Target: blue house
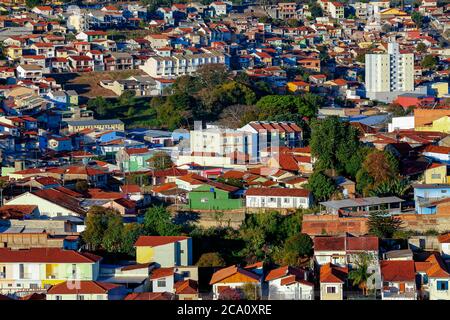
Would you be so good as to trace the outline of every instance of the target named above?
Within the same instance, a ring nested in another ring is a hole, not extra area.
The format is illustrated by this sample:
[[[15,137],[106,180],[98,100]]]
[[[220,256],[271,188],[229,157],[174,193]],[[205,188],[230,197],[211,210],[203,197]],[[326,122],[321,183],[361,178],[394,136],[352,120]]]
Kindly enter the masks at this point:
[[[414,185],[414,192],[415,210],[417,214],[436,214],[436,204],[432,204],[437,200],[450,197],[450,185],[446,184],[418,184]]]
[[[110,131],[103,133],[97,137],[100,143],[105,143],[118,139],[124,138],[125,136],[125,134],[123,132],[119,131]]]

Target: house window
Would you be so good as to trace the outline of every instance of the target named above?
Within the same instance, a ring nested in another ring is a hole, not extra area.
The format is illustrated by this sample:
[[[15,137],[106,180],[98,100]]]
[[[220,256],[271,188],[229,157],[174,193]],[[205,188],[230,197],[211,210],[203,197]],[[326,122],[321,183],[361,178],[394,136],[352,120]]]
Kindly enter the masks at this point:
[[[269,198],[269,202],[276,202],[276,198]]]
[[[77,298],[77,300],[84,300],[84,295],[78,295]]]
[[[157,287],[166,287],[166,280],[164,277],[163,279],[159,279],[157,282]]]
[[[440,291],[447,291],[448,289],[448,281],[437,281],[437,290]]]
[[[441,179],[441,174],[432,174],[431,177],[433,179]]]
[[[327,294],[335,294],[336,292],[336,287],[334,286],[329,286],[326,288]]]
[[[62,300],[62,296],[57,295],[56,297],[55,295],[55,300]]]

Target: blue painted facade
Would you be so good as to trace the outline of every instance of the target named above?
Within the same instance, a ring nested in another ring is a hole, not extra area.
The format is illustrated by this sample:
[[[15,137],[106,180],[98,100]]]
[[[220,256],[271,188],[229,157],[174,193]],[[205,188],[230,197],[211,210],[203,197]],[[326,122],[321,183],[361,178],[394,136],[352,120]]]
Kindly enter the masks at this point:
[[[433,205],[432,202],[441,199],[450,197],[450,185],[437,185],[422,185],[424,186],[416,185],[414,187],[414,192],[415,210],[417,214],[436,214],[436,205]]]

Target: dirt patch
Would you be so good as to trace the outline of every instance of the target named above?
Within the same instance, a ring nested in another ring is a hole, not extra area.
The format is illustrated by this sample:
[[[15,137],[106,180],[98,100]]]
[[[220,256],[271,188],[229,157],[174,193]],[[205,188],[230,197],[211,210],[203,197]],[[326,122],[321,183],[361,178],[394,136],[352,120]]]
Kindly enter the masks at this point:
[[[91,98],[99,96],[108,97],[116,97],[116,95],[111,91],[100,86],[100,81],[105,80],[118,80],[125,79],[131,76],[138,75],[144,75],[145,73],[139,69],[132,69],[134,70],[112,71],[80,73],[62,74],[53,74],[51,75],[57,82],[62,84],[65,90],[75,90],[79,95],[87,98]]]

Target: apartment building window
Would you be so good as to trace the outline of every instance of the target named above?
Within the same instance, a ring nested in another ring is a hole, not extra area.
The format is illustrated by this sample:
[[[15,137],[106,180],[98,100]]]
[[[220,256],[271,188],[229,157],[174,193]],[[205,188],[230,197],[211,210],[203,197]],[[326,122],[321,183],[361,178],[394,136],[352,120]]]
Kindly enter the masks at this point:
[[[37,290],[38,288],[38,284],[33,283],[31,284],[30,285],[30,289]]]

